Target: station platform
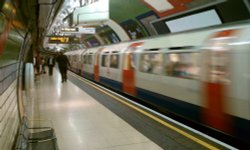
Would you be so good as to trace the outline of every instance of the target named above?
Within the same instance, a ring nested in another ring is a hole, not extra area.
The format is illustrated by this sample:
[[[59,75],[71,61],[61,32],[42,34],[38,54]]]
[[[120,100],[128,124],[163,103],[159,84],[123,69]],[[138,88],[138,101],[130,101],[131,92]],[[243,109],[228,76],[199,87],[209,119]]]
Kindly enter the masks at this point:
[[[97,85],[92,86],[90,82],[68,71],[68,81],[61,84],[61,76],[55,67],[53,77],[45,73],[35,77],[35,85],[33,89],[26,91],[25,95],[27,100],[25,103],[27,116],[32,119],[47,119],[52,121],[56,133],[59,150],[140,150],[185,149],[235,149],[229,146],[190,130],[180,125],[153,114],[148,110],[140,107],[131,102],[127,101],[123,98],[103,89]]]

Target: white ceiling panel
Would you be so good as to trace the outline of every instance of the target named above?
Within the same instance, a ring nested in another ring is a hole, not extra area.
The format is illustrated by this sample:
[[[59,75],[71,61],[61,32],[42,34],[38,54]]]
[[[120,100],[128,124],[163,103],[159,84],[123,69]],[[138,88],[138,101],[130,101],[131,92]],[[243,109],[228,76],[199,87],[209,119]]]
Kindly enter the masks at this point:
[[[50,14],[51,14],[52,5],[40,5],[39,16],[39,27],[46,27],[46,26],[48,23]]]
[[[56,1],[57,0],[39,0],[38,2],[39,4],[44,3],[52,3]]]

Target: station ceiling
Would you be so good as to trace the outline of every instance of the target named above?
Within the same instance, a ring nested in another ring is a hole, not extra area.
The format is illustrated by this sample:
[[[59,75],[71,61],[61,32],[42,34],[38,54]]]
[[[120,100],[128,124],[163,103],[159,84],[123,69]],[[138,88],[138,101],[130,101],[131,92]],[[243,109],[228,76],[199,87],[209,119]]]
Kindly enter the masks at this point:
[[[2,0],[0,3],[1,12],[9,18],[15,18],[13,22],[14,26],[24,31],[24,33],[28,31],[31,35],[34,43],[40,47],[35,49],[55,50],[55,47],[61,47],[61,49],[75,49],[85,47],[91,47],[101,45],[114,43],[128,40],[132,40],[169,33],[169,32],[165,24],[166,20],[172,19],[179,16],[183,16],[208,9],[215,9],[221,18],[223,22],[231,22],[239,20],[249,19],[249,1],[245,0],[213,0],[215,1],[207,0],[160,0],[156,1],[144,0],[109,0],[109,8],[110,16],[109,20],[113,23],[94,25],[97,32],[95,35],[85,34],[72,34],[69,36],[78,38],[77,42],[63,43],[49,43],[49,37],[52,36],[62,35],[60,32],[61,28],[66,27],[72,27],[72,15],[76,7],[85,7],[101,0],[40,0]],[[240,13],[232,12],[232,10],[240,10]]]

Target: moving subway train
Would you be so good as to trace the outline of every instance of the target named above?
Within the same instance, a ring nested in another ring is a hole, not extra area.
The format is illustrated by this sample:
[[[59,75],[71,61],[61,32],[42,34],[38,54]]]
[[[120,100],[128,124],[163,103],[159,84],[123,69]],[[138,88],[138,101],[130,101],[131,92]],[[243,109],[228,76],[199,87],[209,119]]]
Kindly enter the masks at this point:
[[[209,128],[237,138],[247,143],[250,143],[250,61],[250,22],[244,22],[244,23],[221,26],[172,34],[167,35],[150,39],[122,43],[68,52],[66,53],[71,63],[71,70],[80,75],[119,91],[133,96],[158,109],[166,112],[170,112],[176,115]]]

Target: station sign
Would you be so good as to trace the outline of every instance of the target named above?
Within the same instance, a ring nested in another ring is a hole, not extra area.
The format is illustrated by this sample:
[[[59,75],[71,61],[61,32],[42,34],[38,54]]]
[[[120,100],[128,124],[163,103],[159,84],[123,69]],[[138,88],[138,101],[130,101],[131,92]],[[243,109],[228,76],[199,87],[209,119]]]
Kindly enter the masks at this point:
[[[53,36],[49,37],[49,43],[54,44],[71,44],[75,43],[73,44],[78,44],[80,43],[80,39],[78,37],[66,36]]]
[[[74,32],[78,32],[78,28],[61,28],[61,32],[68,32],[66,33]]]
[[[96,33],[96,29],[92,27],[79,27],[78,29],[79,33],[90,34],[95,34]]]
[[[69,37],[57,37],[53,36],[55,37],[49,37],[49,42],[52,43],[68,43],[69,41]]]
[[[95,34],[96,32],[96,28],[92,27],[80,27],[76,28],[62,28],[61,31],[63,33],[67,33],[78,34],[76,33],[83,34]]]

